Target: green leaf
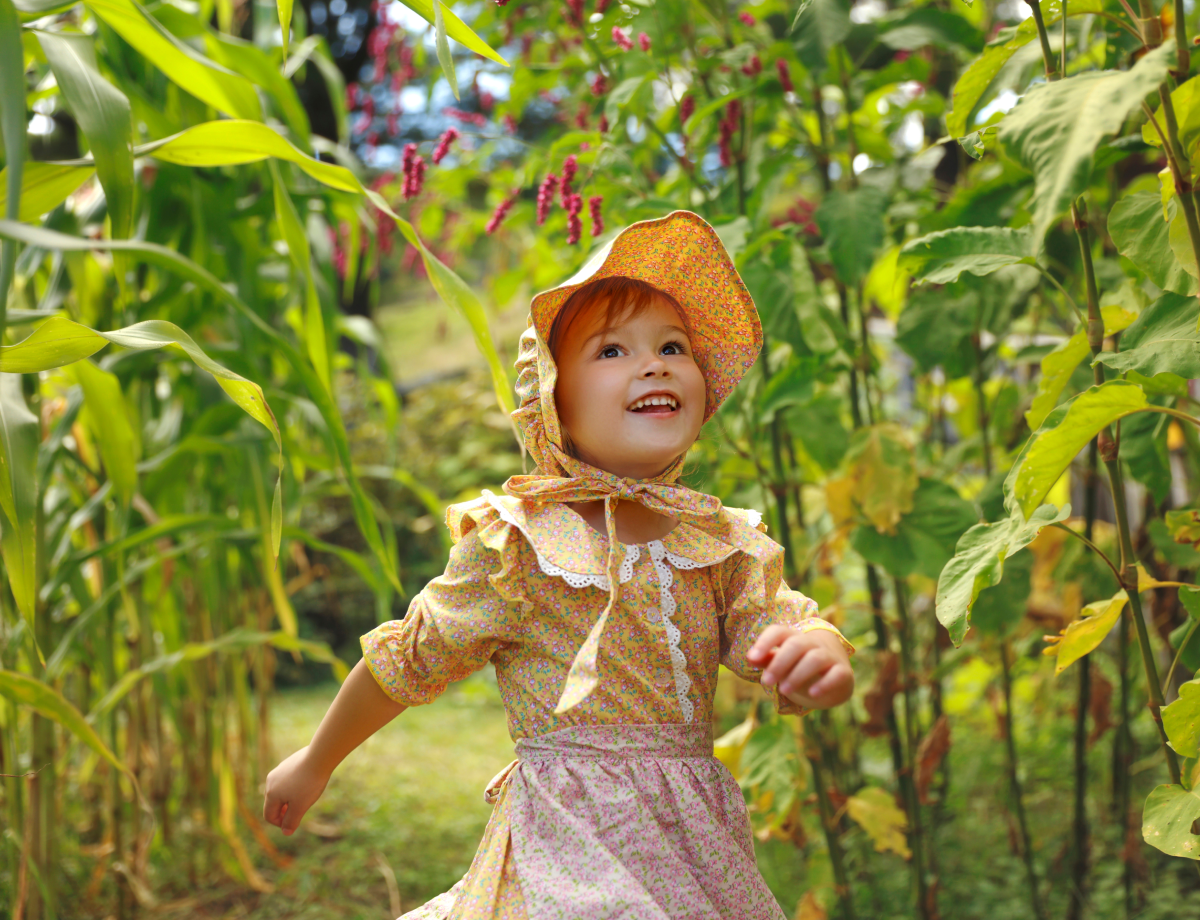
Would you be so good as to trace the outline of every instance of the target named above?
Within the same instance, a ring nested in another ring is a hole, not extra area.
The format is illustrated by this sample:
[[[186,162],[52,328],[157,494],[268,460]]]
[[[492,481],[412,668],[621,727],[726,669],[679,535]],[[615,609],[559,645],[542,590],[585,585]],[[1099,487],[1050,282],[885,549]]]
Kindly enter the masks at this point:
[[[799,358],[793,357],[779,373],[774,375],[758,395],[759,411],[764,419],[768,421],[773,418],[779,409],[802,403],[806,403],[812,399],[814,386],[821,361],[811,356]]]
[[[1016,51],[1037,37],[1035,20],[1028,18],[1014,29],[1003,29],[997,38],[985,48],[982,55],[973,61],[961,75],[953,90],[952,111],[946,116],[947,132],[953,137],[958,138],[968,134],[968,120],[996,76]],[[1071,0],[1068,5],[1068,17],[1102,12],[1102,0]],[[1049,27],[1062,20],[1062,4],[1053,0],[1041,4],[1044,24]]]
[[[288,246],[290,258],[304,281],[305,297],[305,310],[304,319],[305,339],[310,359],[323,385],[332,392],[331,373],[331,364],[327,343],[325,322],[316,288],[312,269],[310,248],[306,232],[284,183],[276,163],[272,161],[270,167],[273,185],[275,212],[281,235]]]
[[[878,38],[881,43],[893,49],[915,51],[930,45],[951,50],[961,50],[976,54],[983,48],[983,36],[978,29],[961,16],[951,12],[930,7],[919,7],[905,11],[900,11],[879,21],[880,32]]]
[[[293,0],[277,0],[277,9],[281,32],[281,52],[283,60],[286,62],[290,36],[293,7]]]
[[[1198,304],[1195,297],[1187,297],[1174,293],[1165,293],[1142,312],[1138,318],[1122,335],[1120,352],[1102,352],[1095,360],[1119,372],[1134,371],[1151,378],[1160,373],[1171,373],[1187,379],[1200,378],[1200,333],[1197,329]]]
[[[1108,230],[1118,251],[1132,262],[1156,285],[1166,291],[1194,295],[1200,290],[1197,280],[1188,274],[1175,256],[1169,242],[1170,226],[1162,217],[1160,196],[1152,192],[1137,192],[1123,197],[1113,207],[1108,218]],[[1170,204],[1172,213],[1177,206],[1173,199]]]
[[[1120,590],[1110,598],[1086,605],[1081,612],[1080,618],[1068,624],[1059,636],[1051,637],[1055,642],[1054,649],[1056,656],[1056,674],[1060,673],[1076,661],[1098,648],[1116,624],[1128,600],[1128,595],[1124,590]]]
[[[1186,509],[1166,512],[1164,522],[1174,542],[1181,544],[1190,544],[1195,550],[1200,550],[1200,511]]]
[[[875,528],[859,526],[854,532],[850,545],[866,560],[882,567],[890,574],[902,578],[917,573],[936,579],[954,553],[956,544],[965,531],[977,523],[977,516],[972,505],[961,497],[953,487],[939,480],[921,479],[912,499],[913,509],[901,518],[894,535],[881,534]]]
[[[68,373],[84,392],[84,418],[96,440],[107,476],[112,483],[114,492],[126,507],[137,490],[138,475],[136,465],[138,460],[137,443],[117,377],[85,359],[69,365]]]
[[[1179,698],[1161,710],[1163,725],[1172,748],[1183,757],[1194,759],[1200,756],[1200,679],[1194,679],[1181,685],[1179,689]]]
[[[956,281],[964,271],[979,276],[987,275],[1005,266],[1017,264],[1037,264],[1032,254],[1034,243],[1027,230],[1017,230],[999,227],[956,227],[933,233],[911,241],[902,248],[900,255],[900,265],[909,271],[915,279],[938,284]]]
[[[19,192],[19,214],[8,218],[32,223],[59,205],[95,173],[95,167],[58,163],[30,161],[24,163],[23,178]],[[0,171],[0,177],[6,186],[9,173],[7,169]],[[0,187],[0,203],[7,203],[5,188]]]
[[[442,14],[445,22],[445,31],[448,36],[474,52],[504,66],[509,66],[505,60],[456,16],[451,10],[443,4]],[[436,28],[435,17],[434,0],[400,0],[403,4],[415,12]]]
[[[1122,422],[1120,458],[1125,464],[1129,475],[1138,482],[1143,484],[1158,502],[1162,502],[1170,492],[1173,477],[1171,472],[1167,438],[1170,418],[1162,414],[1146,412],[1134,415]]]
[[[136,787],[138,781],[121,760],[117,758],[74,706],[54,688],[30,676],[7,670],[0,670],[0,693],[53,721],[72,734],[111,766],[125,774]]]
[[[956,646],[962,643],[969,625],[971,609],[982,590],[1000,583],[1003,576],[1005,560],[1030,544],[1044,527],[1070,517],[1070,505],[1057,509],[1051,505],[1042,505],[1027,519],[1018,511],[998,523],[979,523],[966,532],[958,542],[954,556],[942,571],[938,583],[935,605],[937,618],[947,629]]]
[[[253,85],[244,78],[221,67],[177,40],[146,12],[136,0],[84,0],[85,6],[115,31],[181,89],[229,116],[236,118],[261,119],[261,107]]]
[[[89,144],[99,180],[104,190],[113,238],[124,239],[129,237],[133,223],[134,189],[133,134],[130,104],[126,96],[100,74],[96,60],[93,37],[80,34],[36,32],[37,37],[60,89]]]
[[[852,25],[849,15],[849,4],[843,0],[806,0],[800,4],[791,27],[796,53],[807,69],[819,74],[826,69],[830,50],[850,33]]]
[[[840,280],[848,286],[853,287],[868,274],[884,238],[883,217],[887,207],[887,195],[883,190],[872,186],[867,186],[851,191],[833,191],[827,194],[813,215],[828,247],[831,261]]]
[[[26,131],[27,127],[24,53],[22,45],[20,20],[11,0],[0,0],[0,133],[4,141],[5,171],[5,219],[18,220],[26,150]],[[9,291],[13,278],[17,249],[14,241],[5,241],[0,248],[0,343],[3,339]]]
[[[1196,144],[1200,139],[1200,77],[1194,77],[1179,85],[1171,94],[1172,105],[1177,126],[1179,141],[1185,153],[1190,157],[1193,153]],[[1153,124],[1148,118],[1142,126],[1141,134],[1145,143],[1161,148],[1163,140]],[[1159,127],[1166,131],[1167,125],[1160,106],[1156,106],[1155,117]]]
[[[1052,224],[1086,188],[1090,179],[1095,151],[1104,138],[1119,132],[1130,113],[1164,80],[1175,63],[1175,47],[1169,42],[1143,56],[1130,70],[1121,72],[1085,72],[1069,78],[1032,87],[999,125],[998,137],[1011,155],[1035,175],[1035,188],[1032,205],[1034,238],[1040,242]]]
[[[827,472],[836,469],[847,451],[850,437],[842,418],[844,400],[832,392],[823,392],[807,403],[790,408],[788,414],[788,426],[792,431],[802,433],[800,447],[820,467]]]
[[[1188,791],[1180,785],[1157,786],[1146,799],[1143,816],[1143,838],[1146,843],[1170,855],[1193,859],[1200,858],[1200,837],[1192,831],[1195,822],[1200,819],[1200,786]]]
[[[445,22],[441,0],[431,0],[434,12],[435,38],[436,53],[443,73],[456,100],[459,100],[459,90],[452,57],[449,48],[446,33]]]
[[[28,409],[23,395],[21,375],[0,373],[0,550],[3,554],[7,577],[18,608],[31,628],[34,622],[37,591],[37,543],[35,530],[38,504],[38,487],[36,469],[40,431],[37,417]]]
[[[1078,454],[1100,431],[1121,418],[1146,408],[1149,402],[1142,388],[1124,381],[1116,380],[1087,390],[1072,401],[1061,421],[1052,427],[1043,428],[1033,435],[1029,446],[1010,474],[1013,497],[1026,517],[1041,504],[1051,488]]]
[[[1024,414],[1030,429],[1035,432],[1054,408],[1060,395],[1081,361],[1091,353],[1085,333],[1081,331],[1057,347],[1043,358],[1035,395],[1029,410]],[[1105,336],[1110,336],[1127,328],[1136,318],[1136,314],[1119,305],[1114,304],[1101,308],[1105,326]]]

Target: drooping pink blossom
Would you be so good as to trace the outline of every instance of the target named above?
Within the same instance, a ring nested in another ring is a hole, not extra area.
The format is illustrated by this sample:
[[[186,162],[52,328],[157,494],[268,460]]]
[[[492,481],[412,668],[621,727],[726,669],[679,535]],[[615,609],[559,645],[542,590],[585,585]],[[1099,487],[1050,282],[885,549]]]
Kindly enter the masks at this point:
[[[598,97],[604,96],[608,90],[607,80],[603,72],[596,75],[590,85],[591,90],[594,95]]]
[[[651,41],[649,36],[644,32],[639,32],[638,37],[638,42],[642,51],[648,53],[651,48]]]
[[[492,235],[500,225],[515,202],[515,197],[510,197],[498,204],[485,227],[486,234]]]
[[[571,245],[579,244],[582,234],[582,221],[579,216],[582,209],[582,197],[578,194],[572,194],[565,204],[568,214],[567,229],[568,227],[567,243]]]
[[[581,130],[586,130],[588,122],[589,106],[585,103],[581,103],[575,115],[575,126]]]
[[[617,26],[613,26],[611,34],[613,42],[623,51],[628,51],[632,49],[633,44],[628,31]]]
[[[591,237],[599,237],[604,231],[604,226],[602,214],[602,196],[590,196],[588,201],[590,217],[592,222],[591,231]]]
[[[583,20],[584,5],[583,0],[566,0],[568,11],[567,20],[578,27],[582,26]]]
[[[545,224],[559,181],[557,174],[550,173],[546,176],[539,187],[537,199],[536,221],[539,226]]]
[[[567,157],[564,161],[560,182],[561,196],[560,200],[563,208],[569,208],[569,201],[574,195],[571,184],[577,172],[578,167],[576,155],[572,154]]]
[[[452,143],[460,137],[459,131],[452,127],[446,130],[441,136],[431,158],[433,163],[439,165],[448,153]]]
[[[681,124],[685,124],[694,112],[695,106],[695,100],[693,96],[688,95],[683,97],[679,104],[679,114]]]
[[[610,4],[611,0],[596,0],[595,9],[598,14],[603,16]]]
[[[791,78],[788,62],[782,58],[776,59],[776,65],[781,85],[785,92],[794,92],[794,85]]]
[[[609,132],[609,124],[606,115],[602,114],[600,117],[598,125],[598,131],[603,134]]]
[[[754,54],[749,62],[741,67],[741,71],[748,77],[754,77],[761,73],[762,69],[762,64],[758,55]]]
[[[402,192],[404,200],[408,200],[417,196],[422,189],[426,165],[423,157],[417,155],[417,145],[411,143],[405,146],[402,163],[405,180]]]
[[[754,16],[748,12],[743,11],[738,14],[739,21],[748,26],[752,26],[756,24],[756,20]]]

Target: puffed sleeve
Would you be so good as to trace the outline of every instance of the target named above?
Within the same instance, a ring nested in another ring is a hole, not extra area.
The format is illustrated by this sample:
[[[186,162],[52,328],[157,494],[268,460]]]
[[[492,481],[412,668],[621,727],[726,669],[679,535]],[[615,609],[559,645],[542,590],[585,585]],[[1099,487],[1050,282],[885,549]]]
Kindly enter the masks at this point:
[[[717,589],[721,634],[721,664],[745,679],[757,683],[763,669],[750,666],[746,656],[750,648],[764,629],[773,624],[783,624],[805,632],[816,629],[828,630],[836,634],[850,655],[855,650],[833,624],[821,618],[815,601],[780,582],[772,604],[763,603],[768,591],[766,584],[769,576],[760,562],[747,554],[738,553],[722,564]],[[777,686],[765,688],[780,713],[801,713],[805,711],[778,693]]]
[[[512,560],[485,544],[478,530],[472,530],[453,546],[445,573],[431,581],[411,603],[405,618],[381,624],[360,639],[364,658],[375,680],[390,698],[408,707],[432,702],[450,684],[482,668],[496,651],[520,639],[522,601],[512,589]]]

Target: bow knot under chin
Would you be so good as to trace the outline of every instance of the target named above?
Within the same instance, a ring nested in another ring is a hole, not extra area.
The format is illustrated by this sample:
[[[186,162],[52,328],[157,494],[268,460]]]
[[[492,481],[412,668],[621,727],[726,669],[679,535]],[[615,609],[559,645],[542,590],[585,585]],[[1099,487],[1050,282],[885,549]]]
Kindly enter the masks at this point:
[[[633,500],[638,490],[638,484],[635,480],[627,479],[622,479],[619,484],[616,490],[619,498],[629,500]]]

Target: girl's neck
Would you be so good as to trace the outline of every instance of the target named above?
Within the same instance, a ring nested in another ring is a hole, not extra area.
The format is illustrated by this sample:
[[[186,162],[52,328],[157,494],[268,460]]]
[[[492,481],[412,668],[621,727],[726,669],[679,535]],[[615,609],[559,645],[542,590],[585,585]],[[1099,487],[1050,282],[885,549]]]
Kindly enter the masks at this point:
[[[617,504],[615,511],[617,541],[628,544],[641,544],[662,539],[679,523],[676,518],[657,513],[637,502],[621,500]],[[604,517],[604,500],[569,502],[570,507],[584,519],[587,524],[600,533],[607,536]]]

